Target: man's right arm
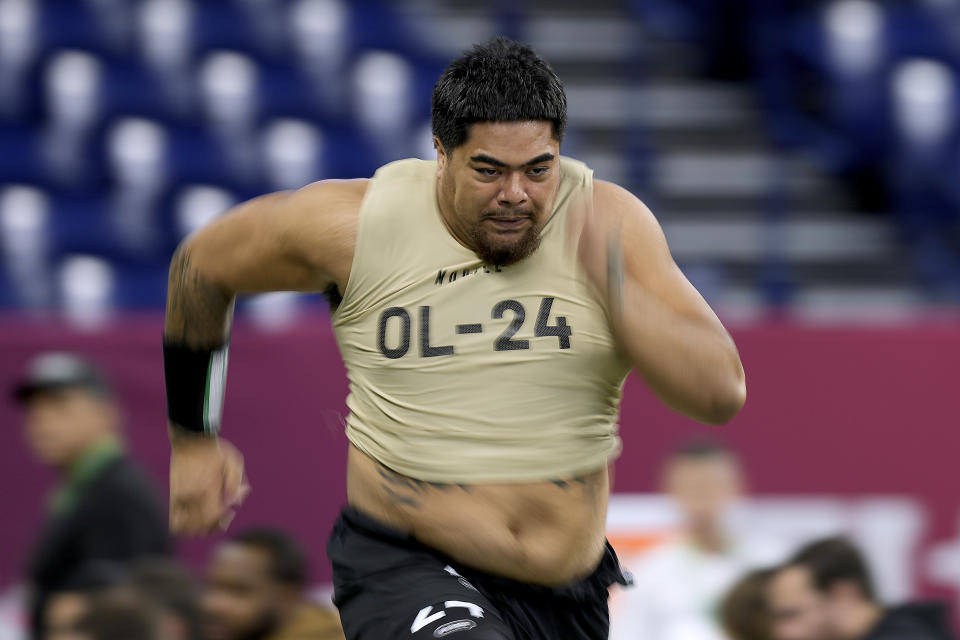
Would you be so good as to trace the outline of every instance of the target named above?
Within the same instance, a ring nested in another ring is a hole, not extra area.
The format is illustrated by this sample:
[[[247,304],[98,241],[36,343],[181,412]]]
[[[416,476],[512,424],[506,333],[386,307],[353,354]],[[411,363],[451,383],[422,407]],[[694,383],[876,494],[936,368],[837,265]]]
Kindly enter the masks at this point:
[[[345,288],[355,247],[357,214],[366,186],[366,180],[317,182],[294,192],[268,194],[237,206],[184,241],[177,250],[171,263],[164,335],[164,351],[169,412],[183,417],[168,421],[172,449],[170,479],[170,523],[174,533],[204,533],[226,525],[249,489],[244,477],[242,457],[229,443],[217,437],[215,428],[195,415],[200,411],[206,417],[204,382],[210,384],[207,366],[196,365],[206,356],[226,349],[236,294],[272,291],[323,291],[334,285]]]
[[[366,186],[366,180],[317,182],[297,191],[268,194],[239,205],[185,240],[176,251],[170,268],[164,338],[197,348],[221,345],[228,337],[232,304],[236,294],[272,291],[323,291],[333,284],[344,285],[349,272],[356,236],[356,214]]]

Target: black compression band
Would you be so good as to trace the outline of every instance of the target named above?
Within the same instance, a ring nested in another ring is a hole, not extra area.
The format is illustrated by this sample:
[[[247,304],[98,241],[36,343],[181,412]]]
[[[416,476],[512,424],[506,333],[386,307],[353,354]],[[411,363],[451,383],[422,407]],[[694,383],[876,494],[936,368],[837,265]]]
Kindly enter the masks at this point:
[[[215,434],[219,431],[221,420],[226,378],[228,345],[208,350],[199,350],[165,340],[163,346],[164,364],[168,417],[172,424],[191,432]]]

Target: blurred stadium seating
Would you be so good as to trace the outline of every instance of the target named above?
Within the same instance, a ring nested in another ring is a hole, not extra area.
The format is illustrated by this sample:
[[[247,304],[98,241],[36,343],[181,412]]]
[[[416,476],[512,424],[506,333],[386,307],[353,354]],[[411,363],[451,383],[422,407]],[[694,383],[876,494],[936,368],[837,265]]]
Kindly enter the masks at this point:
[[[367,176],[389,159],[429,153],[429,89],[447,60],[471,43],[501,33],[527,40],[552,62],[568,86],[571,128],[564,152],[591,163],[599,176],[627,185],[647,201],[661,219],[679,264],[720,310],[750,318],[785,309],[806,320],[899,318],[931,305],[960,301],[960,150],[957,121],[957,67],[960,62],[960,3],[953,0],[733,2],[729,0],[605,0],[585,6],[573,1],[467,2],[362,0],[0,0],[0,222],[4,265],[0,271],[0,309],[62,309],[75,318],[78,305],[118,309],[158,308],[163,304],[166,264],[178,240],[233,202],[270,190],[290,189],[320,178]]]

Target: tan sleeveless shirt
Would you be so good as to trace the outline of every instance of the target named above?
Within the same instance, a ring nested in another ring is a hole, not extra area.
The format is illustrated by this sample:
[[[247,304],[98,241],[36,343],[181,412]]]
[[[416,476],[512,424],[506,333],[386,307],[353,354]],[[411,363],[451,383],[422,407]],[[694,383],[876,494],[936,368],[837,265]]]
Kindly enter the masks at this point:
[[[347,437],[357,448],[397,472],[426,481],[477,483],[542,481],[598,469],[620,451],[617,422],[621,390],[629,365],[616,350],[602,303],[583,272],[567,232],[570,204],[592,198],[592,171],[579,162],[561,157],[559,186],[552,214],[542,230],[540,247],[521,262],[505,267],[487,265],[446,231],[436,201],[436,162],[402,160],[380,168],[370,182],[360,209],[355,255],[342,302],[333,315],[333,325],[349,378]]]

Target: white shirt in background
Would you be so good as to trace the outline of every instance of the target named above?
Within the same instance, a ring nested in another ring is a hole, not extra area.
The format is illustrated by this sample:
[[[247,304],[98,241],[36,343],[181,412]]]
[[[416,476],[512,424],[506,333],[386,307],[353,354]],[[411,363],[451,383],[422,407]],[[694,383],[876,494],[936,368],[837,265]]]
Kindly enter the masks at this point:
[[[611,627],[610,640],[726,640],[719,625],[716,611],[720,601],[730,587],[744,574],[750,570],[774,565],[785,558],[788,548],[774,540],[757,537],[739,537],[726,553],[710,553],[694,547],[684,536],[678,535],[640,555],[620,559],[623,566],[633,574],[634,586],[616,590],[611,596]]]

